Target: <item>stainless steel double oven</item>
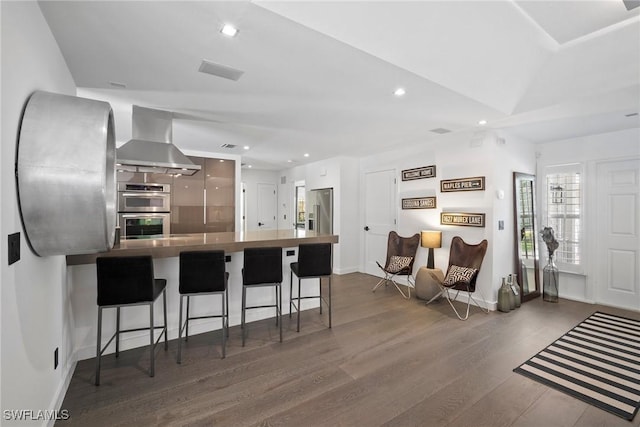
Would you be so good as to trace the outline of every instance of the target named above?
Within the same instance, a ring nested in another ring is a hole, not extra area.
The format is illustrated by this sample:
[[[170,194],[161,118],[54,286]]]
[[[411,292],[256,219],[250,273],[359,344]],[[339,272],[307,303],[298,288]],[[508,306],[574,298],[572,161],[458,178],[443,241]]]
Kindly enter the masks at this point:
[[[171,199],[170,184],[140,183],[118,182],[118,223],[121,228],[121,238],[133,239],[148,238],[160,235],[168,235],[170,231],[170,219]]]

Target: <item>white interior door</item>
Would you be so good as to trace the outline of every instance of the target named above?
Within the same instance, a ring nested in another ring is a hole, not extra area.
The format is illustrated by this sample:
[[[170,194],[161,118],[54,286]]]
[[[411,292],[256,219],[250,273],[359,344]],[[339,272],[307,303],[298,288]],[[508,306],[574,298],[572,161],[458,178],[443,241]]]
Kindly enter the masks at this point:
[[[387,249],[388,233],[396,228],[396,174],[395,170],[385,170],[365,173],[365,272],[372,275],[381,276],[382,272],[375,262],[377,261],[384,265]]]
[[[594,243],[597,247],[595,295],[598,303],[636,310],[640,309],[640,239],[639,235],[640,221],[640,159],[600,163],[597,168],[597,231]]]
[[[276,227],[277,203],[276,188],[275,184],[263,183],[257,183],[257,190],[258,207],[257,212],[257,229],[275,229]]]

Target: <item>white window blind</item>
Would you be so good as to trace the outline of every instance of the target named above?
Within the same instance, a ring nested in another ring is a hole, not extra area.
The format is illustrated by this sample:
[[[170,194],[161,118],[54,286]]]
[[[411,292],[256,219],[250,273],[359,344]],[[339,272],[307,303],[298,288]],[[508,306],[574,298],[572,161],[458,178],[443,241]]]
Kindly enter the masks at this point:
[[[558,265],[581,266],[582,251],[581,247],[583,230],[582,185],[581,168],[579,164],[571,165],[555,166],[547,168],[546,179],[546,225],[553,228],[555,236],[559,243],[559,247],[554,254],[554,259]],[[546,256],[546,247],[542,248]]]

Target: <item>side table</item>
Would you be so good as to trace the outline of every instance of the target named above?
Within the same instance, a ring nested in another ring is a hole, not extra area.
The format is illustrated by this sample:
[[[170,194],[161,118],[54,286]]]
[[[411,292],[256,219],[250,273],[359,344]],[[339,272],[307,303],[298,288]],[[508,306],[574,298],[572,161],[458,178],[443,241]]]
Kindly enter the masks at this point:
[[[415,290],[417,298],[428,301],[440,293],[440,288],[438,282],[441,283],[444,281],[444,275],[441,269],[436,268],[432,269],[421,267],[418,271],[415,281]]]

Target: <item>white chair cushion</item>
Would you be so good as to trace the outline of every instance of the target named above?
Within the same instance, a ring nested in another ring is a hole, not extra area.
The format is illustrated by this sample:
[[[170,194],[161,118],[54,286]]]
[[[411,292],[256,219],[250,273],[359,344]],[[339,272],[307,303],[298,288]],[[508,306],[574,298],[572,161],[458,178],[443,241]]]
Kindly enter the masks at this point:
[[[444,280],[443,285],[449,287],[454,285],[457,283],[469,283],[477,272],[479,270],[475,269],[453,265],[451,265]]]

